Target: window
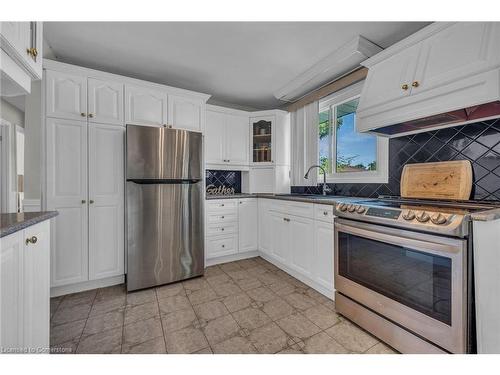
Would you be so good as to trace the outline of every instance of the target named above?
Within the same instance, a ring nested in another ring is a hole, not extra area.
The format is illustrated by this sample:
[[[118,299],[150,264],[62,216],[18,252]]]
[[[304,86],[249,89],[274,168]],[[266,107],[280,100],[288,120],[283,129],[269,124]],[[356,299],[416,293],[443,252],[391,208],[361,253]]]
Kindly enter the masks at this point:
[[[372,182],[387,183],[387,166],[388,140],[371,134],[357,133],[355,126],[357,109],[362,86],[361,82],[331,95],[320,102],[319,125],[319,164],[326,170],[328,182]],[[322,170],[320,174],[322,178]]]

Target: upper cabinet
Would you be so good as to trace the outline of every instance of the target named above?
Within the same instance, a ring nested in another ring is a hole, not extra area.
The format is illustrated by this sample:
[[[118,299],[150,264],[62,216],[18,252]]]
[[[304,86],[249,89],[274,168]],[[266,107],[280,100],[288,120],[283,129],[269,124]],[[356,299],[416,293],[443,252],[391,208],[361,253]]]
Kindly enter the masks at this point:
[[[191,98],[175,95],[169,95],[168,100],[168,124],[176,128],[194,131],[202,132],[203,128],[205,111],[205,101],[197,98]]]
[[[205,157],[208,168],[219,169],[225,169],[248,170],[249,164],[249,141],[248,143],[249,128],[248,115],[241,111],[231,110],[213,106],[209,106],[207,110],[207,115],[205,135]]]
[[[290,123],[288,113],[277,110],[268,111],[252,112],[250,117],[251,145],[251,162],[253,166],[266,165],[290,165]]]
[[[50,117],[66,119],[83,120],[87,119],[87,77],[52,71],[46,71],[46,116]]]
[[[265,117],[255,117],[251,118],[252,146],[252,163],[273,163],[273,130],[274,116],[267,116]]]
[[[4,96],[10,96],[23,95],[31,92],[31,80],[40,80],[42,77],[42,62],[43,26],[42,22],[0,22],[0,43],[1,51],[0,62],[1,82],[0,87],[1,89],[0,94]]]
[[[125,119],[127,124],[151,126],[158,126],[167,125],[168,121],[167,110],[168,112],[168,93],[161,91],[144,87],[127,85],[125,89]]]
[[[95,123],[118,125],[124,125],[124,85],[120,83],[106,81],[92,78],[88,78],[88,112],[89,121]]]
[[[497,100],[499,96],[498,70],[500,66],[500,52],[497,47],[500,42],[500,24],[491,22],[467,22],[443,23],[434,23],[362,63],[369,68],[358,107],[356,128],[359,132],[372,131],[390,135],[391,128],[380,132],[381,128],[441,114]],[[422,123],[413,125],[416,129],[427,124]],[[454,123],[461,120],[457,118]]]

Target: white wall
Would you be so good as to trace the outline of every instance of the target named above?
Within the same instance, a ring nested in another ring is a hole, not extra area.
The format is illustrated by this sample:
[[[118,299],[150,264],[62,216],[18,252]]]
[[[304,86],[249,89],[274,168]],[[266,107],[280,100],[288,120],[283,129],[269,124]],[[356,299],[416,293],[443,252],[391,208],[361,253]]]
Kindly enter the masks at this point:
[[[20,110],[9,103],[2,98],[0,98],[0,118],[5,120],[12,124],[17,125],[24,127],[25,118],[24,117],[24,113]]]

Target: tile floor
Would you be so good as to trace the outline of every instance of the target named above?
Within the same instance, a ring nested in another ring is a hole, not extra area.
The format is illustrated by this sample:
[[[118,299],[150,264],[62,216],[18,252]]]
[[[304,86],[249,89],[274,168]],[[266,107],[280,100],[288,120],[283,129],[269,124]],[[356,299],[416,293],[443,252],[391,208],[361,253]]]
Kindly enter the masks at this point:
[[[51,299],[51,348],[54,353],[297,353],[395,353],[391,348],[336,313],[333,302],[261,258],[257,257],[207,268],[204,276],[182,282],[127,294],[123,285],[93,290]]]

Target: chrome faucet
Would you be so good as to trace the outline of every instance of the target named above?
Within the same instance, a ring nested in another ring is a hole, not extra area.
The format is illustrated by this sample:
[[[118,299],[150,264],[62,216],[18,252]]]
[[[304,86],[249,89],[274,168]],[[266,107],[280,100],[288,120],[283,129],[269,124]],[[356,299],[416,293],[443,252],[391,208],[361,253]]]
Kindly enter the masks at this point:
[[[309,168],[305,175],[304,174],[304,179],[308,179],[309,173],[313,168],[317,168],[321,169],[323,173],[323,177],[324,181],[323,180],[322,194],[325,195],[333,190],[327,185],[326,180],[326,172],[324,168],[322,166],[318,165],[314,165],[310,167]]]

